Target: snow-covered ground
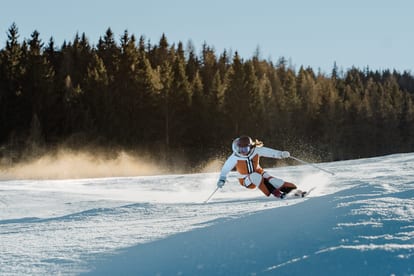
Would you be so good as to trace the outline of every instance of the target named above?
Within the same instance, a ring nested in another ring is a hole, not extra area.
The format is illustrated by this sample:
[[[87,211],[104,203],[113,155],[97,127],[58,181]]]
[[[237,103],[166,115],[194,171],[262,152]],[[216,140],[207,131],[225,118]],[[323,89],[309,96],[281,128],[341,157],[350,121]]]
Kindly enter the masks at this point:
[[[64,180],[0,180],[0,275],[75,275],[79,274],[102,275],[336,275],[414,275],[414,153],[320,164],[323,168],[336,172],[334,177],[308,166],[295,166],[267,170],[273,174],[296,183],[303,189],[315,188],[307,198],[278,200],[264,197],[259,191],[243,189],[234,177],[230,177],[225,187],[217,192],[208,204],[203,204],[214,189],[218,173],[180,175]]]

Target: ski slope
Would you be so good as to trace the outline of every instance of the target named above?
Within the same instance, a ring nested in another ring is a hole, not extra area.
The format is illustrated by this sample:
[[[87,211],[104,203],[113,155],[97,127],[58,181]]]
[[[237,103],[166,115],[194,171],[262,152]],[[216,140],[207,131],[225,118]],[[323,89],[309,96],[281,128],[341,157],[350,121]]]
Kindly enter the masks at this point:
[[[215,188],[218,173],[135,177],[56,180],[0,180],[0,275],[207,275],[414,275],[414,154],[410,153],[373,158],[320,164],[324,168],[335,172],[335,177],[308,166],[294,166],[267,170],[273,174],[296,183],[302,189],[315,188],[308,198],[280,200],[264,197],[260,191],[243,189],[232,175],[226,186],[217,192],[208,204],[202,204]]]

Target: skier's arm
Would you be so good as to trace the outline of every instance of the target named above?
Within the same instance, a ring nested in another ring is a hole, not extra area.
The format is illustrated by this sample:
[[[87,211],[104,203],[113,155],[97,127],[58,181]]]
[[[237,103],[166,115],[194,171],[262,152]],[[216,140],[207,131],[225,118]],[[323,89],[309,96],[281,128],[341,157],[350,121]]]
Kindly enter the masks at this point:
[[[290,157],[290,153],[287,151],[281,151],[273,149],[266,147],[258,147],[257,146],[256,151],[260,156],[271,158],[279,159],[286,158]]]
[[[237,160],[234,156],[235,155],[231,155],[226,161],[223,166],[220,174],[219,179],[217,183],[217,186],[221,188],[222,187],[224,186],[228,173],[236,166]]]

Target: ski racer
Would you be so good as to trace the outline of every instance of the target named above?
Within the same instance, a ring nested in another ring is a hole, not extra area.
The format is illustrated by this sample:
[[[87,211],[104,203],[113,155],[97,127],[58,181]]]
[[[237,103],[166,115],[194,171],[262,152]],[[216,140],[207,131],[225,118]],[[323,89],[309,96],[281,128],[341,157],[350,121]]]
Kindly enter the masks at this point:
[[[249,136],[241,136],[233,141],[232,146],[233,153],[228,158],[225,162],[222,168],[217,185],[218,188],[222,188],[225,184],[228,173],[235,167],[239,175],[239,183],[246,188],[253,189],[257,187],[267,196],[273,195],[278,198],[282,198],[291,191],[298,188],[294,184],[275,177],[266,172],[260,165],[259,162],[260,157],[265,157],[279,159],[291,157],[289,151],[281,151],[262,146],[264,144],[257,140],[253,141]]]

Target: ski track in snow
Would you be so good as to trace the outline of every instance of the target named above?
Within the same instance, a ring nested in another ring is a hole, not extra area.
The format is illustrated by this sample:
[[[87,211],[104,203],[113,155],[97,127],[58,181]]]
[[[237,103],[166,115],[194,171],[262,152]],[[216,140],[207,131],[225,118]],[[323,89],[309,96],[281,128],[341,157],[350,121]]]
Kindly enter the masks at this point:
[[[414,254],[414,154],[399,154],[382,157],[320,164],[323,168],[336,172],[336,176],[330,176],[309,166],[294,166],[267,170],[272,174],[298,184],[299,188],[306,190],[315,187],[308,198],[280,200],[265,197],[257,190],[248,190],[241,187],[232,175],[225,187],[217,192],[208,204],[202,204],[215,188],[218,173],[183,175],[65,180],[0,180],[0,242],[1,246],[0,275],[75,275],[92,269],[90,263],[104,256],[114,255],[124,248],[166,238],[174,234],[210,226],[225,221],[247,216],[265,210],[299,204],[308,200],[332,200],[337,210],[346,214],[330,229],[335,233],[341,233],[342,238],[323,245],[311,254],[304,254],[270,266],[263,271],[275,271],[296,263],[309,260],[318,255],[347,250],[362,252],[369,251],[384,251],[393,253],[397,259],[412,259]]]

